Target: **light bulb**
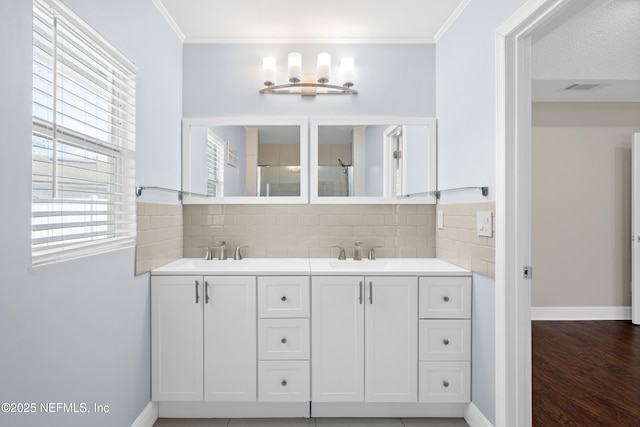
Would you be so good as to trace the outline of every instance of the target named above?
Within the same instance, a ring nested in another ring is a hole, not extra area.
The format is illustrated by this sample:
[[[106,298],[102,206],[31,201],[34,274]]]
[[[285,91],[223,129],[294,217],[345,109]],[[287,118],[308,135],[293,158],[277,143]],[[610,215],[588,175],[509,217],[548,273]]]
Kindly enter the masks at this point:
[[[292,83],[298,83],[301,79],[301,54],[297,52],[292,52],[288,54],[288,71],[289,81]]]
[[[328,83],[330,79],[331,59],[331,55],[328,53],[319,53],[317,57],[317,81],[320,83]]]
[[[265,86],[270,86],[274,85],[275,80],[276,68],[276,62],[275,58],[267,57],[263,59],[263,80]]]
[[[354,62],[353,58],[343,58],[341,61],[341,72],[342,82],[343,86],[350,87],[354,85],[355,72],[354,67]]]

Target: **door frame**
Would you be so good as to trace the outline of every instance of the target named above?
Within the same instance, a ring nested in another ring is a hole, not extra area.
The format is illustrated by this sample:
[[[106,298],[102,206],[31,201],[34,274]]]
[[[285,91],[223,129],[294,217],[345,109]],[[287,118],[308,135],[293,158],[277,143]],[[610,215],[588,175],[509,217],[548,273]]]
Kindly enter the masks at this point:
[[[524,267],[531,265],[531,108],[532,101],[531,86],[531,52],[532,38],[560,23],[569,7],[582,7],[579,0],[529,0],[498,28],[495,35],[496,61],[496,229],[505,231],[496,234],[496,266],[495,287],[496,319],[495,323],[496,345],[495,369],[496,427],[532,426],[531,339],[531,280],[524,278]]]

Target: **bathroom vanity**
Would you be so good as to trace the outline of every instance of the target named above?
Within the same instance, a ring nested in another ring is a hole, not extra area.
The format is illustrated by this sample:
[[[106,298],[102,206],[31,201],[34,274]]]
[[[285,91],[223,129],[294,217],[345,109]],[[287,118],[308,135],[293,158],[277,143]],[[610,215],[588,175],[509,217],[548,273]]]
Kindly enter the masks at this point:
[[[160,417],[363,417],[382,416],[405,417],[461,417],[470,400],[470,337],[471,272],[437,259],[385,259],[377,260],[293,259],[267,258],[219,261],[181,259],[153,271],[151,277],[152,311],[152,400],[159,402]]]

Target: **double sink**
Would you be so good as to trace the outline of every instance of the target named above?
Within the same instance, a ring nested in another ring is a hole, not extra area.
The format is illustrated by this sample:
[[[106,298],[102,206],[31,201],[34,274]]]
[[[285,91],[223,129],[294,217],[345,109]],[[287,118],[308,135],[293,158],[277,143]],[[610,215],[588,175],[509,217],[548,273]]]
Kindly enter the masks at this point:
[[[195,258],[182,258],[155,270],[156,273],[169,274],[227,275],[231,274],[270,275],[280,274],[293,275],[297,274],[326,275],[344,275],[361,274],[394,275],[400,274],[409,275],[433,274],[442,275],[458,275],[467,273],[469,271],[436,258],[391,258],[372,260],[339,260],[328,258],[253,258],[238,260],[206,260]]]

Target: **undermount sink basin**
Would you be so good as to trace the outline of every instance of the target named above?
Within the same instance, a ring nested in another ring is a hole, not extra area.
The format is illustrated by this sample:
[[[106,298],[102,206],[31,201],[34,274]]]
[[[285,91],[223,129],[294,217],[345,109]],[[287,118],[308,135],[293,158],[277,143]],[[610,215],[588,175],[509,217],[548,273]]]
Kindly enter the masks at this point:
[[[210,275],[253,274],[308,274],[309,268],[308,259],[301,258],[297,259],[257,258],[253,258],[238,260],[229,259],[225,260],[207,260],[196,258],[182,258],[157,269],[154,270],[155,273],[164,274],[179,274],[184,273]]]
[[[387,269],[389,263],[385,260],[363,260],[359,261],[353,260],[340,260],[336,261],[330,261],[329,264],[333,269],[344,270],[383,270]]]
[[[357,261],[352,259],[342,260],[322,258],[310,258],[311,275],[352,275],[356,274],[369,275],[427,275],[432,274],[445,275],[468,274],[468,271],[438,259],[432,258],[388,258],[373,260],[364,259]]]

